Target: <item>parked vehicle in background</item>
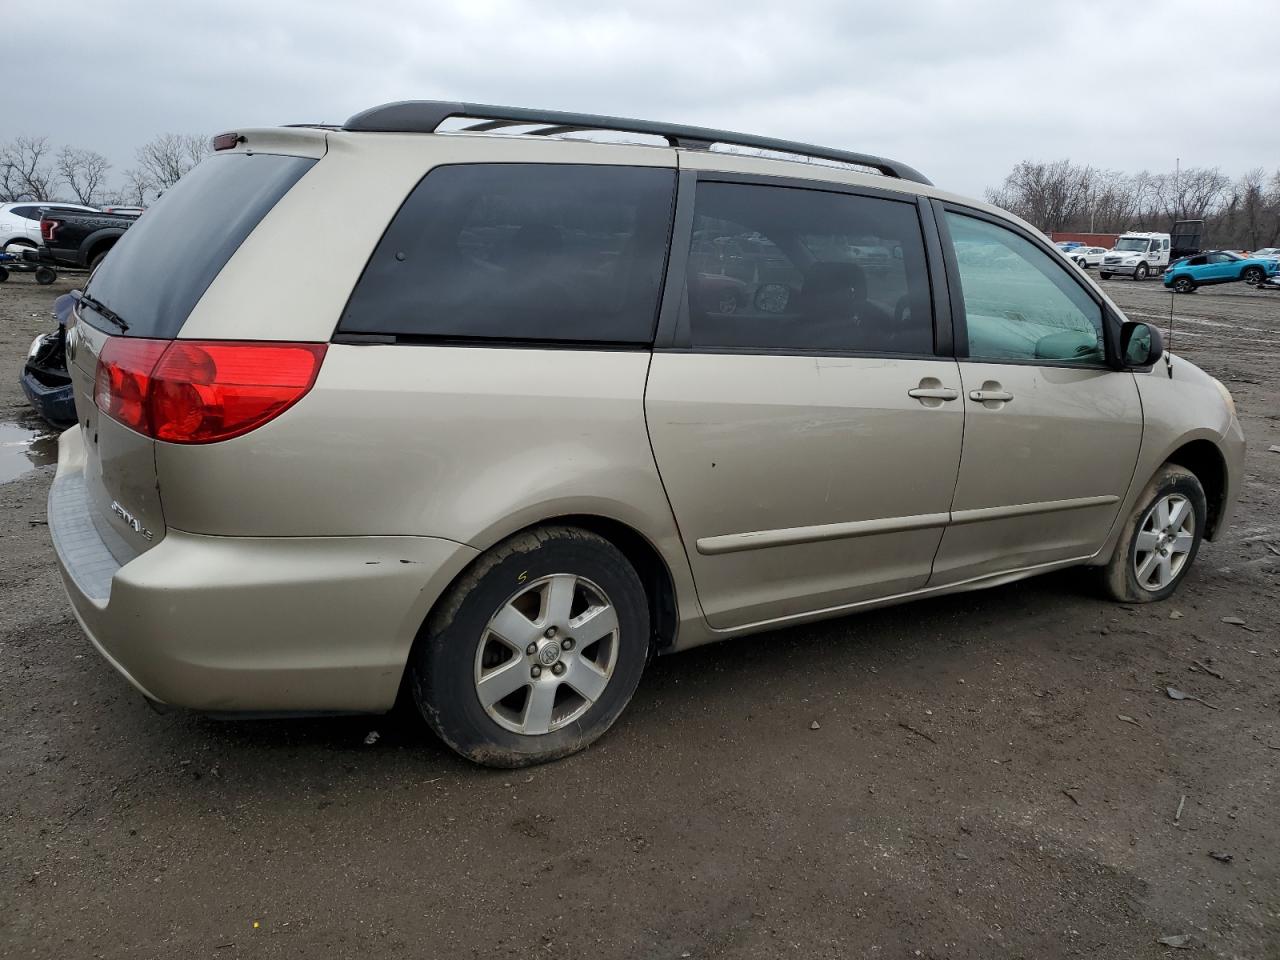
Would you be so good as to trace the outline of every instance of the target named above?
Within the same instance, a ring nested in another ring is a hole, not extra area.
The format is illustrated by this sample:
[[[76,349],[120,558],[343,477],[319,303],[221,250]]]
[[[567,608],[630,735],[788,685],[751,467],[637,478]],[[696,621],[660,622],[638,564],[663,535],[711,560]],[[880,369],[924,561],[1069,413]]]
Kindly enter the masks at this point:
[[[1069,251],[1066,256],[1083,269],[1101,265],[1107,253],[1106,248],[1080,245]]]
[[[54,330],[36,337],[29,350],[20,379],[20,385],[35,411],[53,426],[64,429],[77,422],[73,385],[68,371],[65,347],[67,324],[80,292],[74,291],[56,298],[51,312],[56,325]]]
[[[98,213],[93,207],[69,204],[24,202],[0,204],[0,252],[14,252],[23,249],[36,249],[41,243],[40,229],[41,211],[47,211],[54,214],[85,213]]]
[[[1162,271],[1170,262],[1171,237],[1168,233],[1134,232],[1121,235],[1113,249],[1107,252],[1099,266],[1101,279],[1108,279],[1114,276],[1127,276],[1140,281],[1154,273]]]
[[[1280,247],[1268,247],[1253,251],[1249,255],[1256,258],[1280,259]]]
[[[94,269],[122,236],[138,219],[138,215],[105,213],[101,211],[86,212],[74,211],[51,211],[39,223],[41,242],[38,258],[43,262],[60,266]]]
[[[1110,597],[1132,604],[1167,599],[1187,574],[1201,544],[1227,525],[1241,481],[1244,440],[1227,388],[1181,357],[1164,364],[1159,329],[1126,317],[1037,231],[1000,209],[941,191],[910,166],[884,158],[719,131],[607,117],[463,104],[407,102],[370,109],[335,127],[230,132],[120,240],[76,304],[66,343],[80,424],[61,435],[48,526],[71,603],[92,644],[149,699],[220,712],[388,711],[402,693],[449,746],[476,762],[510,767],[556,758],[592,744],[624,711],[651,655],[910,599],[994,586],[1071,565],[1096,566]],[[563,130],[645,134],[663,147],[555,137]],[[718,142],[794,155],[791,161],[710,150]],[[546,135],[487,134],[521,126]],[[456,119],[471,132],[435,132]]]
[[[1233,282],[1243,282],[1256,285],[1280,272],[1280,260],[1263,257],[1244,257],[1232,251],[1212,251],[1181,260],[1170,266],[1163,276],[1164,285],[1180,293],[1190,293],[1201,286]]]

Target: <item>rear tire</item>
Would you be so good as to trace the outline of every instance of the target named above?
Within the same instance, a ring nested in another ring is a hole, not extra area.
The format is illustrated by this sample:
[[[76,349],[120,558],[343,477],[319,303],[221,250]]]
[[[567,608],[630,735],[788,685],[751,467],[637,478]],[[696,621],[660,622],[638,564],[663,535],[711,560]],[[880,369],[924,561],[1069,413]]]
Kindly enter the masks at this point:
[[[1111,559],[1103,570],[1104,587],[1112,599],[1128,603],[1145,603],[1163,600],[1173,594],[1193,564],[1202,540],[1207,512],[1207,502],[1201,484],[1192,472],[1178,465],[1165,464],[1155,475],[1144,489],[1130,515]]]
[[[1195,292],[1196,286],[1195,282],[1189,277],[1185,276],[1180,276],[1173,281],[1173,288],[1176,293],[1187,294]]]
[[[1149,274],[1147,263],[1140,263],[1135,269],[1133,276],[1134,281],[1145,281]]]
[[[577,527],[543,527],[511,538],[488,551],[450,587],[431,614],[410,657],[410,690],[423,717],[440,738],[463,757],[487,766],[512,768],[553,760],[584,749],[610,728],[632,697],[648,660],[650,631],[647,597],[638,575],[624,555],[606,539]]]
[[[7,269],[0,267],[0,283],[8,282],[9,277],[9,273]]]
[[[34,276],[36,283],[42,285],[49,285],[55,282],[57,278],[57,272],[51,268],[42,266],[36,269]]]
[[[1104,272],[1100,270],[1099,275],[1100,279],[1107,280],[1111,279],[1112,274],[1108,272]]]
[[[109,249],[93,255],[89,263],[89,270],[91,275],[98,268],[109,252]]]

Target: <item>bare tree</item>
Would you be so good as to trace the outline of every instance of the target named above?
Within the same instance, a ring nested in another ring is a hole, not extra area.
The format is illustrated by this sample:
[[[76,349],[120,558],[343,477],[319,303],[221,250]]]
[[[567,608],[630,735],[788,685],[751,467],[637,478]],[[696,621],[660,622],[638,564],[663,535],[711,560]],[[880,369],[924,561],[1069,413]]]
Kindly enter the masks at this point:
[[[52,199],[52,192],[56,177],[50,162],[50,148],[48,138],[19,136],[12,140],[0,145],[0,200],[13,201],[39,201]]]
[[[107,173],[111,165],[105,156],[95,151],[65,146],[59,153],[57,159],[57,170],[59,175],[79,203],[91,206],[99,202],[104,187]]]
[[[166,133],[155,138],[137,150],[138,165],[159,192],[174,184],[210,152],[209,138],[203,135]]]
[[[108,202],[122,206],[134,206],[145,207],[153,200],[157,192],[155,184],[144,170],[138,167],[131,167],[124,171],[122,185],[108,194]]]
[[[1216,168],[1189,168],[1155,178],[1155,192],[1162,209],[1171,220],[1188,219],[1204,219],[1224,201],[1231,181]]]
[[[1068,159],[1048,163],[1027,160],[1017,164],[999,189],[986,191],[989,201],[1008,209],[1045,230],[1061,230],[1087,206],[1092,173],[1090,168],[1074,165]]]

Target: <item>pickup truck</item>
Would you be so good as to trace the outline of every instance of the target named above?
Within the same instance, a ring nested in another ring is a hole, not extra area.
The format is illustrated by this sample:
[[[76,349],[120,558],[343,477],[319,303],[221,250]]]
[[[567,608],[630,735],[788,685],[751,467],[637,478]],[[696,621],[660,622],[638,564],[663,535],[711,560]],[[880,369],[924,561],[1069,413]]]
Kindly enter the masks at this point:
[[[37,255],[40,262],[65,267],[94,269],[118,239],[137,219],[138,215],[96,212],[71,212],[59,211],[43,217],[40,222],[41,245]]]

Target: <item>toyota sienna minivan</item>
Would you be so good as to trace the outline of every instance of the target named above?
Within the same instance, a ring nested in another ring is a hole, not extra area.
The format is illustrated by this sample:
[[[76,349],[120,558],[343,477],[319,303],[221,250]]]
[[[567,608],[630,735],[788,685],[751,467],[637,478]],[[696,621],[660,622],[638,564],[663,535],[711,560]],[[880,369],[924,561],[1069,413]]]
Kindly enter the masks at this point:
[[[910,166],[879,157],[693,127],[524,109],[418,101],[375,107],[338,126],[230,132],[122,238],[79,296],[66,345],[80,422],[62,436],[48,520],[72,608],[93,645],[153,702],[228,715],[387,711],[403,696],[453,749],[477,762],[510,767],[565,756],[603,735],[630,700],[651,655],[896,602],[991,586],[1072,565],[1094,566],[1109,596],[1131,603],[1166,599],[1186,576],[1202,540],[1222,533],[1236,498],[1245,443],[1229,392],[1216,380],[1163,350],[1158,330],[1130,320],[1036,230],[999,209],[940,191]]]

